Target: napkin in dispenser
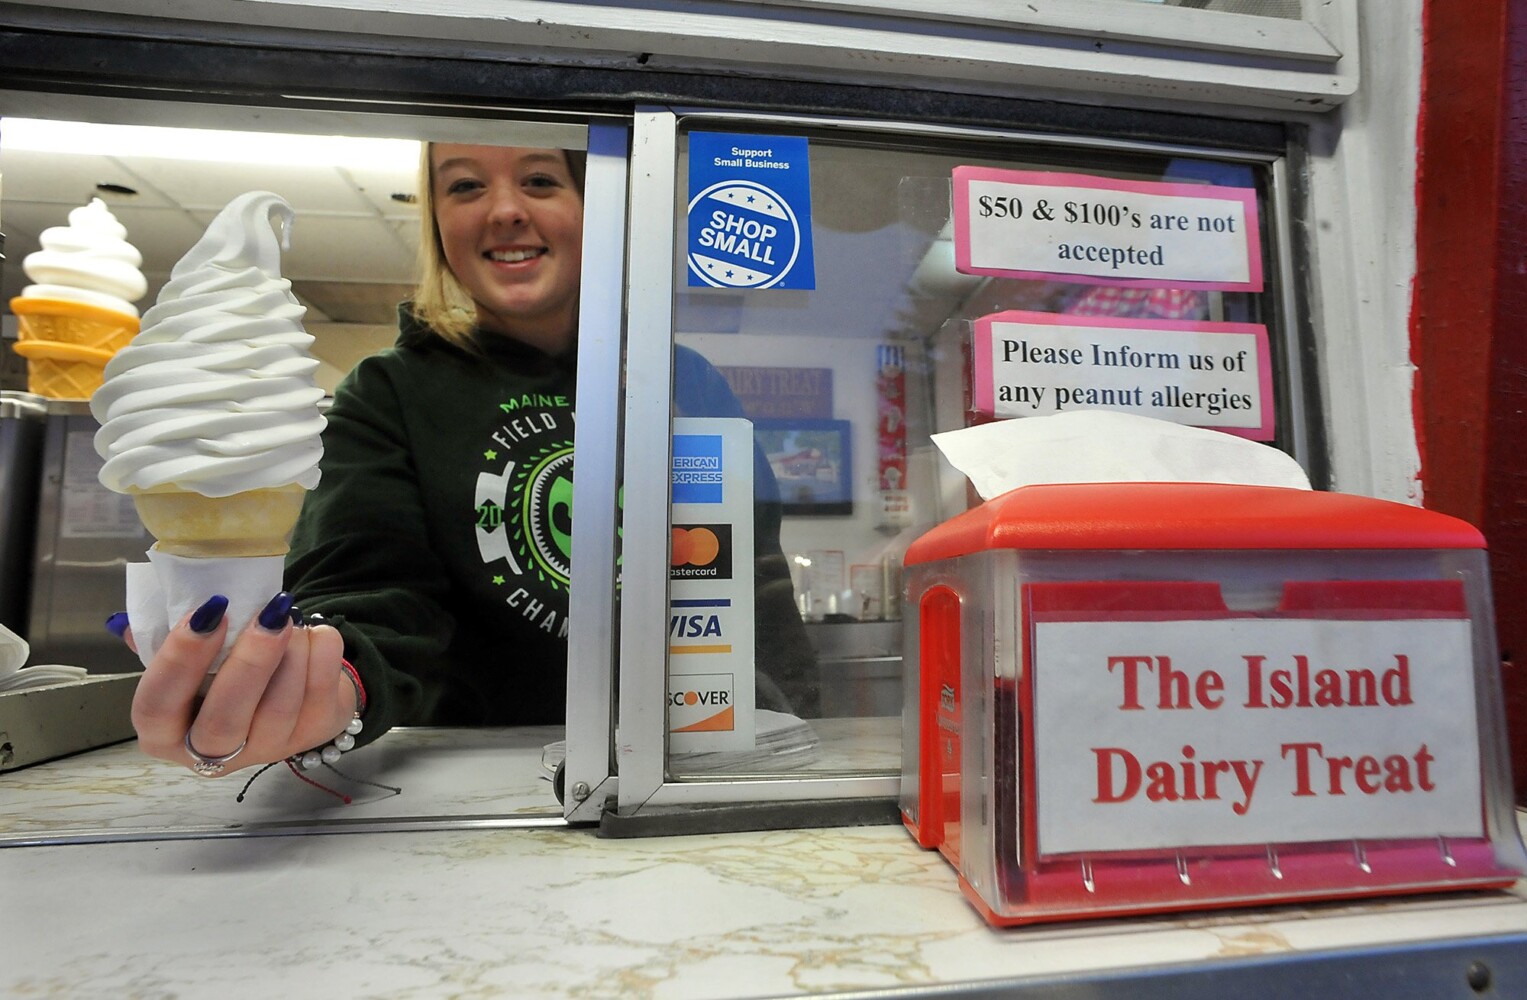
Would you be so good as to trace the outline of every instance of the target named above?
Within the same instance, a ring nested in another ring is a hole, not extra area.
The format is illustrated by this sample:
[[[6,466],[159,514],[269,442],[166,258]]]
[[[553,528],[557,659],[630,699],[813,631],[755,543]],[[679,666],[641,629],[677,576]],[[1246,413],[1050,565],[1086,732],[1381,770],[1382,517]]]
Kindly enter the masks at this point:
[[[11,691],[57,684],[70,683],[84,679],[87,672],[81,667],[51,664],[25,667],[30,654],[30,645],[21,637],[0,623],[0,692]]]
[[[1015,487],[1043,483],[1171,482],[1229,483],[1310,489],[1310,482],[1294,458],[1272,447],[1224,433],[1126,413],[1102,410],[1080,410],[1045,416],[1003,420],[932,435],[932,439],[949,462],[968,477],[982,499],[987,501]]]
[[[7,771],[133,737],[129,708],[140,674],[89,675],[82,667],[59,665],[24,665],[30,653],[28,642],[0,624],[0,771]]]

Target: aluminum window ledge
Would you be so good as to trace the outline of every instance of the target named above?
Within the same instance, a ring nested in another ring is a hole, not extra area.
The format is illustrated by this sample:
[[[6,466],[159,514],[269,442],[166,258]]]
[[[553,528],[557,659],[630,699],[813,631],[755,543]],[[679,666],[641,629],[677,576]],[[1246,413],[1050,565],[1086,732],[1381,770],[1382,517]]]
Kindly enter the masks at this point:
[[[985,0],[722,0],[740,7],[759,8],[782,7],[908,17],[936,21],[1031,30],[1131,42],[1166,43],[1186,48],[1262,55],[1334,65],[1344,53],[1322,27],[1308,20],[1252,16],[1215,11],[1121,3],[1116,0],[1029,0],[1025,3],[996,6]]]

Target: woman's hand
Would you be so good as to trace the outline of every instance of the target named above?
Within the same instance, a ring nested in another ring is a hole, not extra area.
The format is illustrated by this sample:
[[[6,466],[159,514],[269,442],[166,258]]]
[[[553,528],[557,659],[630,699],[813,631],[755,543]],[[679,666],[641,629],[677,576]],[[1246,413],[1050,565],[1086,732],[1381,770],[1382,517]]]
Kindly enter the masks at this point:
[[[341,666],[344,645],[338,632],[328,625],[294,626],[290,617],[291,597],[280,593],[243,630],[219,669],[201,695],[208,668],[224,643],[226,599],[215,596],[172,629],[146,669],[135,694],[131,716],[142,750],[151,756],[189,767],[204,775],[214,776],[249,766],[275,762],[329,742],[344,730],[356,709],[356,690]]]

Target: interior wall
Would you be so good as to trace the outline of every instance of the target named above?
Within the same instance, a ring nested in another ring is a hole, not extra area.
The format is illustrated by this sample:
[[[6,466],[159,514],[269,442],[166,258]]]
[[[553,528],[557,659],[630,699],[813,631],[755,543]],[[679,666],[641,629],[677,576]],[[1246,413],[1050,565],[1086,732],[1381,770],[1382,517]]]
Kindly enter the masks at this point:
[[[361,359],[393,345],[398,336],[398,328],[393,326],[347,323],[323,323],[307,322],[306,329],[315,339],[310,352],[321,362],[315,374],[315,381],[332,397],[337,384]]]

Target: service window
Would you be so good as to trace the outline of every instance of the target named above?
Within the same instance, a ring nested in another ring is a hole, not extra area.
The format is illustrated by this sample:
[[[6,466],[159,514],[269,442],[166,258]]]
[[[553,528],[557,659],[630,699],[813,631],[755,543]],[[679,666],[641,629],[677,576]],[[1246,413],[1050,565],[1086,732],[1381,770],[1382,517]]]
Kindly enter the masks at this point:
[[[671,437],[660,447],[627,428],[625,605],[666,624],[660,689],[640,696],[664,703],[662,716],[631,714],[635,680],[622,676],[623,743],[667,747],[663,771],[622,768],[622,808],[653,802],[883,794],[900,766],[901,654],[900,556],[916,536],[975,502],[964,476],[942,459],[930,436],[974,424],[1103,407],[1228,432],[1303,458],[1311,453],[1291,318],[1279,156],[1104,141],[1068,142],[1029,136],[718,117],[639,115],[632,201],[641,202],[643,134],[664,134],[673,147],[671,294],[653,323],[643,311],[639,257],[633,249],[629,391],[645,379],[647,351],[662,351],[671,381]],[[668,545],[661,577],[633,560],[633,486],[647,492],[668,488]],[[649,331],[671,322],[672,346],[651,346]],[[628,644],[621,670],[641,674],[641,652]],[[633,208],[633,248],[645,219]],[[667,587],[666,607],[656,607],[651,591]]]

